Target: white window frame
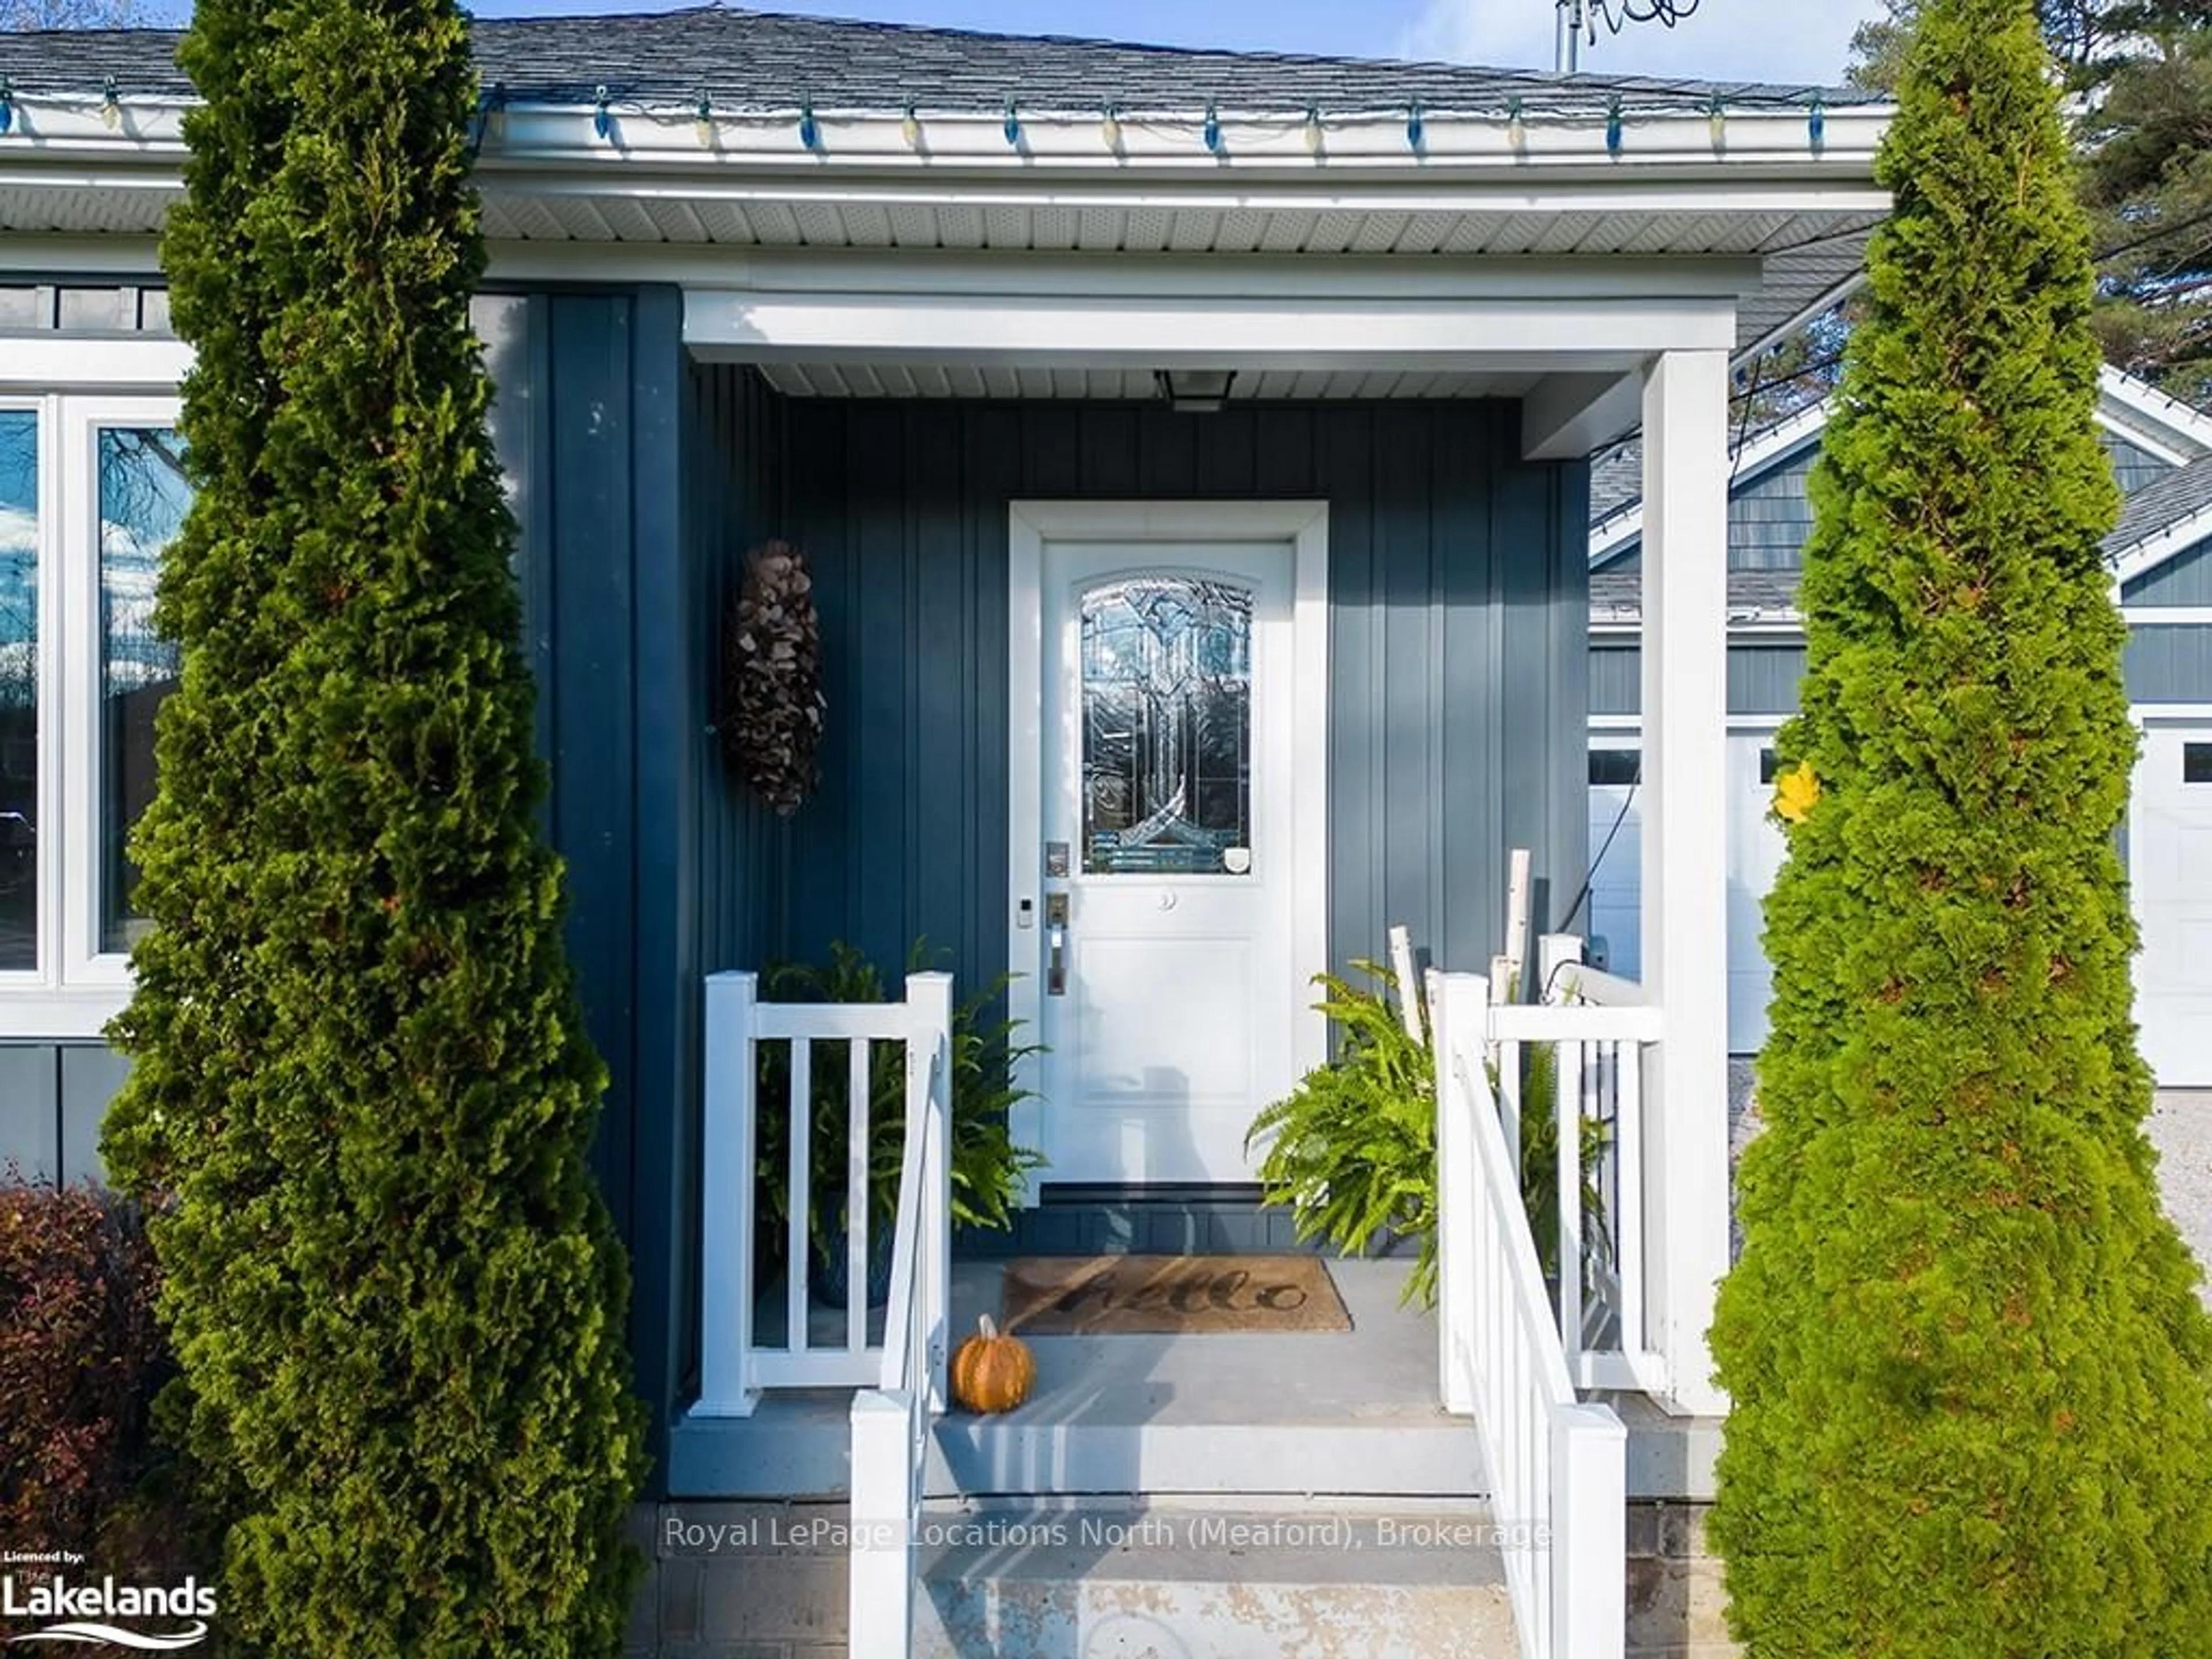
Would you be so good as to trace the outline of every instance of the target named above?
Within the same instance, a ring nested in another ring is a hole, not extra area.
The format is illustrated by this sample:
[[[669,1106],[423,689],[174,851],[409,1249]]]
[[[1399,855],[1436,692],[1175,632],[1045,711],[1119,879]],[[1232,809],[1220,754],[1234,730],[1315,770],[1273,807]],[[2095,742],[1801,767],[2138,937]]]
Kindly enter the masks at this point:
[[[128,1002],[132,985],[128,955],[100,949],[100,507],[97,443],[100,430],[118,428],[175,428],[180,404],[173,391],[120,391],[114,382],[137,386],[173,386],[167,354],[112,349],[78,360],[88,384],[0,391],[0,410],[32,410],[38,418],[39,697],[38,964],[34,969],[0,971],[0,1038],[94,1039]]]

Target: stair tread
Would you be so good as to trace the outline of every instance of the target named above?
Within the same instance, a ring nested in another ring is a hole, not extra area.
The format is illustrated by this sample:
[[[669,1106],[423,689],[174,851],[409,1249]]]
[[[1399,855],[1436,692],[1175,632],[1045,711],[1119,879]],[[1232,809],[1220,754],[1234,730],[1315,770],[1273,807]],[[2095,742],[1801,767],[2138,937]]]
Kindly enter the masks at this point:
[[[1048,1509],[927,1517],[921,1574],[926,1582],[1231,1584],[1502,1592],[1505,1582],[1497,1528],[1479,1512],[1426,1515],[1315,1509],[1289,1511],[1279,1509],[1109,1511]]]

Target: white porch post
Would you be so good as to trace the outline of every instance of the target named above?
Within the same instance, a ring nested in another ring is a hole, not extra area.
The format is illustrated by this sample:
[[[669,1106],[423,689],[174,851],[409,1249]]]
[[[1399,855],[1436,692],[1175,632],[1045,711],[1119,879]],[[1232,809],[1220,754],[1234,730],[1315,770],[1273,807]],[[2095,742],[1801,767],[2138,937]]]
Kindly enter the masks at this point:
[[[1650,1230],[1649,1306],[1653,1339],[1668,1362],[1668,1410],[1700,1415],[1725,1410],[1725,1399],[1712,1384],[1707,1336],[1717,1281],[1728,1267],[1729,1163],[1727,1050],[1726,830],[1728,367],[1723,351],[1664,352],[1654,362],[1644,391],[1642,685],[1643,771],[1642,976],[1665,1022],[1647,1092],[1646,1212]]]

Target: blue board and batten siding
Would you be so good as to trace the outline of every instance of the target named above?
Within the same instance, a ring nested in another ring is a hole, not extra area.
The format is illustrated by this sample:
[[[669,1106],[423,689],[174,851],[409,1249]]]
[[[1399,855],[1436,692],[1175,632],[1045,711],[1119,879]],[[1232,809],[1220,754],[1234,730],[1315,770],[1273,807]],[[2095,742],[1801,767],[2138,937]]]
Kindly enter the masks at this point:
[[[790,529],[810,558],[822,611],[830,709],[823,790],[795,821],[775,947],[810,957],[842,938],[892,966],[926,936],[967,987],[987,984],[1006,968],[1008,508],[1013,500],[1321,500],[1328,501],[1331,626],[1328,922],[1332,961],[1382,953],[1389,925],[1404,921],[1440,963],[1485,963],[1498,946],[1507,849],[1537,850],[1538,910],[1578,884],[1587,817],[1578,745],[1554,739],[1583,726],[1585,576],[1576,554],[1586,487],[1583,468],[1521,462],[1514,408],[1502,404],[1235,407],[1211,416],[1179,416],[1156,406],[805,402],[784,404]]]

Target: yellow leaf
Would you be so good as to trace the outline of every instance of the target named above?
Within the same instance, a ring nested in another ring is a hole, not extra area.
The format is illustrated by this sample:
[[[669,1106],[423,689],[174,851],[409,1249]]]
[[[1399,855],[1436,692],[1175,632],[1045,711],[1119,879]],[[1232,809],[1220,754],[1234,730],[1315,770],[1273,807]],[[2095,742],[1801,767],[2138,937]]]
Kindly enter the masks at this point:
[[[1820,783],[1810,764],[1793,768],[1781,775],[1778,781],[1773,805],[1775,812],[1789,823],[1803,823],[1820,797]]]

